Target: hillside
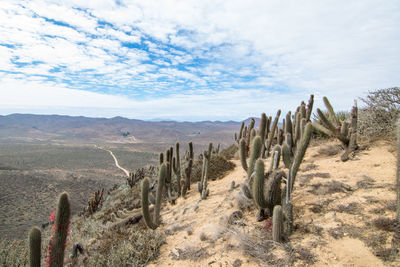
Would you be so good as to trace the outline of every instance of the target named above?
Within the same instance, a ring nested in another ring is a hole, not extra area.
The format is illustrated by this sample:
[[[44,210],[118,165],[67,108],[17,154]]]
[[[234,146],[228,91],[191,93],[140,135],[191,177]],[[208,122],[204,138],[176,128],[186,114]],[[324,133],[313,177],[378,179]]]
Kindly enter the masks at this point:
[[[232,143],[233,136],[232,133],[240,126],[240,122],[221,122],[217,121],[189,122],[161,121],[162,122],[146,121],[116,117],[109,119],[103,118],[71,117],[73,116],[50,115],[12,114],[5,116],[0,116],[0,142],[43,142],[66,143],[83,143],[87,144],[96,143],[125,144],[162,143],[172,144],[177,141],[184,142],[192,141],[197,144],[207,144],[208,142],[221,143],[221,145],[228,145]]]
[[[240,196],[240,187],[230,192],[230,184],[233,180],[238,184],[246,179],[246,175],[238,160],[234,161],[236,168],[224,178],[210,183],[210,196],[205,200],[200,200],[198,192],[192,191],[187,199],[180,199],[177,205],[164,207],[162,214],[163,225],[159,229],[168,233],[165,245],[161,246],[160,257],[148,266],[273,266],[285,266],[293,264],[297,266],[389,266],[396,262],[394,258],[396,254],[390,247],[392,235],[390,222],[395,216],[395,159],[392,148],[389,144],[379,143],[362,152],[353,161],[341,162],[336,155],[326,156],[326,150],[334,154],[338,143],[332,143],[309,148],[296,184],[293,199],[294,206],[295,230],[287,243],[279,244],[268,241],[270,233],[265,229],[266,222],[256,222],[255,218],[256,210],[242,209],[243,218],[232,219],[232,214],[239,209],[238,202],[243,206],[243,200]]]
[[[185,198],[178,198],[175,206],[164,202],[161,212],[161,225],[155,230],[148,229],[142,220],[134,225],[125,220],[134,214],[141,213],[140,204],[140,189],[136,187],[130,189],[125,184],[109,194],[100,211],[89,217],[83,216],[73,216],[70,236],[66,250],[69,255],[73,243],[78,242],[85,248],[84,253],[73,266],[121,266],[128,263],[134,266],[328,266],[396,266],[400,263],[396,249],[391,246],[393,232],[396,203],[395,186],[395,160],[393,145],[381,141],[363,149],[351,161],[343,162],[338,158],[341,151],[337,142],[330,141],[322,144],[315,144],[308,149],[296,182],[292,200],[294,205],[294,231],[287,241],[278,243],[271,240],[270,227],[266,221],[256,222],[256,211],[254,203],[244,197],[239,186],[230,191],[232,180],[238,185],[246,179],[246,173],[242,168],[239,160],[231,160],[235,165],[234,169],[220,179],[209,182],[210,193],[207,199],[201,201],[195,185]],[[17,259],[20,264],[26,263],[28,253],[20,254],[22,250],[27,250],[25,241],[16,241],[7,245],[7,250],[1,252],[10,259]],[[48,229],[43,234],[44,238],[42,249],[44,254],[52,231]]]

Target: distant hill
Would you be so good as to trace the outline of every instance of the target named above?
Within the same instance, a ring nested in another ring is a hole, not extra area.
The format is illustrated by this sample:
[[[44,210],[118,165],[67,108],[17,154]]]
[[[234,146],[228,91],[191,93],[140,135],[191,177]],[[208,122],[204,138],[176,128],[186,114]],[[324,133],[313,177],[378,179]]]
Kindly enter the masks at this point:
[[[45,142],[68,143],[172,143],[177,141],[184,142],[192,141],[201,144],[205,144],[211,141],[214,142],[228,145],[233,143],[234,132],[239,130],[241,122],[230,121],[226,122],[215,121],[191,122],[159,121],[145,121],[134,119],[129,119],[121,117],[108,118],[90,118],[81,116],[43,115],[21,114],[10,114],[12,115],[0,116],[0,142]]]

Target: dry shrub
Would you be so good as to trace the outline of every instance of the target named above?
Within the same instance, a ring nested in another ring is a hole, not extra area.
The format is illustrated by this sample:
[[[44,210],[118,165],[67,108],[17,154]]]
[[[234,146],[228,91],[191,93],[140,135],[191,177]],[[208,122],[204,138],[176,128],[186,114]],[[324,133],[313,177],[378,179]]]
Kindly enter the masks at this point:
[[[7,240],[2,240],[0,243],[0,265],[3,266],[28,266],[29,260],[29,253],[28,242],[25,240],[15,240],[11,241]]]
[[[228,233],[239,242],[240,248],[245,255],[249,255],[258,261],[261,266],[291,266],[295,259],[294,250],[289,244],[284,244],[273,241],[270,233],[267,233],[256,230],[250,234],[243,231],[236,227],[228,227],[227,230]],[[279,254],[279,256],[273,253],[277,250],[280,250],[284,252]]]
[[[376,227],[376,228],[381,230],[388,231],[394,231],[395,229],[396,223],[396,219],[392,219],[385,217],[380,217],[376,219],[371,223]]]
[[[335,211],[342,213],[354,214],[359,213],[362,208],[360,204],[355,202],[352,202],[347,205],[338,205]]]
[[[222,150],[219,154],[221,156],[227,160],[229,160],[233,159],[235,154],[238,150],[238,146],[234,144],[232,144],[232,145]]]
[[[98,235],[96,239],[97,244],[94,245],[89,251],[88,266],[143,266],[158,256],[160,246],[165,243],[165,236],[160,230],[149,230],[143,224],[139,224],[131,228],[118,229],[114,231],[109,231]]]
[[[374,254],[374,255],[378,257],[384,261],[395,261],[399,256],[398,249],[394,248],[377,248],[373,250]]]
[[[316,164],[312,163],[305,165],[304,167],[299,170],[302,172],[306,172],[308,171],[317,169],[318,167]]]
[[[243,211],[249,210],[249,211],[254,209],[254,205],[255,206],[253,201],[245,196],[242,191],[241,189],[236,195],[235,199],[237,208]]]
[[[340,145],[336,144],[328,144],[330,145],[326,145],[322,146],[318,149],[316,157],[317,156],[334,156],[340,153],[343,149]]]
[[[389,139],[394,138],[395,134],[394,133],[396,125],[395,123],[400,113],[400,88],[396,87],[392,88],[384,89],[370,91],[366,98],[360,99],[367,105],[363,108],[359,109],[358,118],[358,133],[361,138],[372,141],[381,138]]]
[[[316,184],[312,184],[313,189],[307,191],[309,192],[316,195],[322,195],[336,193],[346,193],[354,190],[348,185],[335,180],[322,184],[320,183]]]
[[[358,181],[356,184],[358,188],[359,189],[366,189],[373,188],[375,180],[372,178],[366,175],[363,175],[363,180]]]
[[[175,251],[170,253],[170,256],[175,260],[187,260],[196,261],[208,258],[212,255],[207,252],[206,248],[198,248],[190,246],[189,246],[184,249],[175,248]]]
[[[235,164],[229,161],[228,161],[223,157],[219,155],[213,155],[210,162],[210,167],[208,171],[208,175],[209,179],[214,180],[225,176],[227,172],[228,172],[234,169],[235,165]],[[201,177],[202,164],[202,160],[196,160],[193,165],[191,181],[194,182],[200,181]]]
[[[316,261],[316,256],[312,253],[311,253],[309,249],[299,246],[297,246],[294,250],[296,254],[296,258],[303,261],[307,264],[314,264]]]

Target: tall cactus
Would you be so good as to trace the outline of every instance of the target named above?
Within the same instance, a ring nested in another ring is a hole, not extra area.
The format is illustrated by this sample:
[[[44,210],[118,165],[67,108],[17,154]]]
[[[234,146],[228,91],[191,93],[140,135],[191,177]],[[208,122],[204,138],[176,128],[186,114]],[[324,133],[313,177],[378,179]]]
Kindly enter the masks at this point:
[[[181,168],[180,161],[179,148],[179,144],[177,141],[176,146],[176,157],[173,157],[173,163],[172,165],[174,173],[176,176],[177,180],[178,196],[182,195],[181,194]]]
[[[208,197],[209,193],[209,189],[207,188],[208,182],[208,172],[212,155],[212,147],[213,149],[212,143],[210,143],[208,149],[208,151],[204,151],[203,156],[203,164],[201,177],[201,181],[199,182],[198,183],[198,190],[201,196],[201,199],[205,199]]]
[[[30,257],[30,267],[40,267],[41,263],[41,233],[40,229],[36,227],[32,227],[29,234]]]
[[[151,229],[155,229],[159,226],[160,222],[160,213],[162,198],[162,194],[165,181],[167,174],[167,167],[166,163],[163,163],[160,168],[158,179],[158,183],[156,196],[156,200],[154,212],[153,221],[150,216],[148,196],[149,190],[149,185],[150,183],[148,178],[143,179],[142,184],[141,192],[142,198],[142,209],[143,217],[147,226]]]
[[[191,181],[190,180],[193,163],[194,158],[193,160],[194,155],[193,150],[193,146],[192,142],[189,142],[189,154],[188,158],[186,158],[187,163],[187,167],[184,170],[185,176],[186,178],[183,187],[182,191],[182,195],[185,196],[187,191],[190,190],[190,185]]]
[[[49,263],[50,267],[62,267],[64,262],[64,254],[69,228],[70,215],[71,215],[69,198],[68,194],[65,192],[60,195],[56,214],[55,227],[55,232],[53,237],[51,241],[51,246],[49,249]]]

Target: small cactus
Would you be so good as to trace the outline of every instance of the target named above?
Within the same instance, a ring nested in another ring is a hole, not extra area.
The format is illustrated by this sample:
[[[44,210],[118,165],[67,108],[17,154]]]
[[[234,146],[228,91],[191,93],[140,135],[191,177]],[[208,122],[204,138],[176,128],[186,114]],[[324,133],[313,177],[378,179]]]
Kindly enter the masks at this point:
[[[29,234],[30,257],[30,267],[40,267],[41,263],[41,233],[40,229],[36,227],[32,227]]]
[[[282,208],[280,205],[276,205],[273,210],[272,229],[272,233],[273,241],[278,242],[280,242],[282,238],[283,219],[282,212]]]

